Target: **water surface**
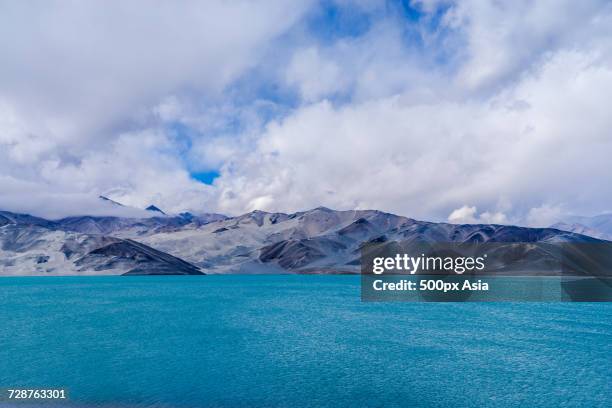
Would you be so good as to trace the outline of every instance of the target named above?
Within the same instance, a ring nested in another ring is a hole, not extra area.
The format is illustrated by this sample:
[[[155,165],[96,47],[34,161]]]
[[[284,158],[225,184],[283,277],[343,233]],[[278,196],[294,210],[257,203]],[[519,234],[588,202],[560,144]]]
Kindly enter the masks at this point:
[[[358,276],[184,276],[180,277],[88,277],[0,278],[0,388],[67,388],[70,400],[61,406],[90,407],[438,407],[580,407],[612,407],[612,305],[601,303],[362,303]]]

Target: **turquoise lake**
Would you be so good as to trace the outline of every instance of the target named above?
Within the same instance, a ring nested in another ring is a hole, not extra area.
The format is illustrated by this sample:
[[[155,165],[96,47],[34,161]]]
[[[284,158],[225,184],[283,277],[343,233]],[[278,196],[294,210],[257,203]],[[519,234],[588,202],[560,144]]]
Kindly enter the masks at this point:
[[[56,405],[0,402],[0,406],[125,407],[193,408],[205,407],[612,407],[612,303],[361,303],[359,276],[232,276],[164,277],[48,277],[0,278],[0,388],[65,388],[69,399]]]

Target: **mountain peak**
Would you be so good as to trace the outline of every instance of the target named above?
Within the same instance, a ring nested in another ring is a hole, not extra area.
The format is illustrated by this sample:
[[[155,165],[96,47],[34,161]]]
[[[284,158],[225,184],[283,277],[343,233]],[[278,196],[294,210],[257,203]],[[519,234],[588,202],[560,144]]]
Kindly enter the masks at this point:
[[[166,213],[157,207],[153,205],[149,205],[146,209],[148,211],[158,212],[164,215],[166,215]]]
[[[100,194],[98,198],[104,201],[106,201],[114,205],[115,205],[119,206],[124,207],[124,205],[109,198],[101,195]]]
[[[333,210],[327,207],[323,206],[319,206],[309,211],[313,212],[315,211],[326,212],[335,212],[335,210]]]

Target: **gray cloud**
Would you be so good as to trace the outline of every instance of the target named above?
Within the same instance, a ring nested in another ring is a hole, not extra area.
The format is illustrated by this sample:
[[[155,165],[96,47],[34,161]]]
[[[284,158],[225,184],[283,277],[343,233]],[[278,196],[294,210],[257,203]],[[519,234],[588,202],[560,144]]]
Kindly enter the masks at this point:
[[[290,211],[321,205],[342,208],[378,208],[420,218],[444,220],[453,215],[474,221],[544,224],[566,213],[594,213],[609,210],[612,193],[608,181],[612,123],[606,104],[612,89],[612,9],[606,1],[540,2],[414,1],[425,15],[417,21],[408,21],[374,0],[361,2],[363,12],[371,12],[372,26],[361,35],[329,41],[307,32],[304,20],[319,3],[271,0],[260,2],[167,3],[133,2],[4,2],[0,22],[0,170],[0,207],[53,216],[99,211],[89,198],[103,193],[137,208],[153,203],[169,211],[193,209],[238,213],[254,209]],[[257,95],[245,103],[241,88],[273,87],[298,99],[287,103]],[[220,169],[221,177],[210,187],[190,178],[189,170]],[[188,136],[175,134],[176,124],[193,130]],[[265,78],[248,76],[254,71],[265,72]]]
[[[445,219],[457,209],[477,207],[482,213],[475,220],[543,225],[566,212],[592,213],[609,210],[612,193],[607,180],[612,143],[609,135],[612,125],[607,109],[607,96],[612,89],[612,58],[610,52],[610,9],[597,2],[548,5],[545,14],[542,5],[506,4],[485,7],[478,3],[464,2],[449,9],[443,19],[453,34],[463,35],[463,41],[446,44],[455,53],[446,74],[440,69],[429,72],[425,66],[412,62],[415,55],[408,50],[398,58],[407,68],[404,77],[392,91],[356,99],[350,103],[337,105],[324,100],[350,81],[355,89],[379,85],[383,88],[397,65],[383,65],[380,60],[365,61],[355,69],[354,60],[335,52],[305,50],[297,54],[309,68],[291,76],[304,96],[304,104],[290,116],[271,124],[262,133],[256,151],[233,162],[219,182],[222,209],[237,212],[255,208],[296,210],[321,204],[341,208],[377,208],[423,218]],[[375,49],[384,49],[394,39],[370,32],[371,37],[359,40]],[[359,47],[347,54],[358,60],[360,53],[368,54],[368,48]],[[331,73],[343,80],[317,79],[317,75]],[[444,38],[432,39],[437,45],[445,44]],[[327,94],[320,88],[331,83]],[[329,68],[340,67],[342,75]],[[363,72],[375,72],[371,79]],[[478,39],[483,32],[491,34]]]
[[[274,39],[294,24],[307,9],[309,1],[264,0],[259,2],[243,1],[188,1],[177,3],[161,1],[116,1],[82,2],[60,1],[22,2],[2,1],[0,24],[0,172],[6,180],[27,185],[31,192],[23,200],[41,199],[37,206],[48,208],[44,192],[72,199],[75,192],[96,196],[109,191],[128,202],[140,205],[153,200],[170,208],[201,206],[207,187],[190,179],[179,152],[163,134],[163,119],[156,115],[155,107],[175,93],[191,93],[210,99],[221,98],[224,88],[257,63]],[[9,197],[8,186],[0,197],[0,207],[6,207],[15,200]],[[152,137],[160,143],[151,144]]]

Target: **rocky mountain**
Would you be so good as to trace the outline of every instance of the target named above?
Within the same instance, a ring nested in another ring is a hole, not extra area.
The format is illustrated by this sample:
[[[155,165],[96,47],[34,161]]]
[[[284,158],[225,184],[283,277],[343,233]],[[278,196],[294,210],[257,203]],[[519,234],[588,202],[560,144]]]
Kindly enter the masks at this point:
[[[99,234],[88,234],[66,230],[60,223],[26,215],[4,212],[0,212],[0,275],[80,275],[127,274],[204,274],[199,268],[174,256],[162,252],[135,241]]]
[[[145,208],[145,210],[155,212],[161,213],[162,215],[166,215],[166,213],[162,211],[162,210],[157,207],[153,205],[149,205],[149,206]]]
[[[218,214],[211,214],[193,215],[189,213],[182,213],[177,216],[169,216],[163,215],[146,218],[131,218],[104,216],[78,216],[65,218],[55,221],[55,227],[69,231],[80,232],[90,234],[102,234],[135,238],[144,235],[148,235],[160,232],[167,232],[176,231],[186,227],[198,227],[214,221],[218,221],[226,219],[228,217]]]
[[[574,216],[566,217],[564,220],[554,224],[550,227],[566,231],[588,235],[597,238],[608,240],[612,240],[612,214],[603,214],[591,217],[583,216]]]
[[[241,216],[213,222],[198,227],[158,233],[140,237],[141,242],[192,262],[210,273],[271,273],[282,272],[305,273],[359,273],[360,249],[364,243],[378,243],[390,241],[417,242],[503,242],[507,243],[530,242],[548,243],[569,242],[596,242],[594,238],[550,228],[527,228],[499,225],[459,225],[419,221],[408,218],[373,210],[355,211],[336,211],[325,208],[317,208],[309,211],[290,214],[256,211]]]
[[[528,228],[500,225],[462,225],[426,222],[373,210],[337,211],[322,207],[311,210],[291,214],[254,211],[234,218],[215,214],[196,215],[185,213],[174,216],[162,214],[147,218],[98,217],[89,216],[73,217],[52,221],[26,215],[0,212],[0,274],[22,274],[45,273],[49,274],[194,273],[220,273],[359,273],[361,247],[366,243],[403,242],[453,242],[466,243],[477,242],[518,243],[601,242],[592,237],[551,228]]]

